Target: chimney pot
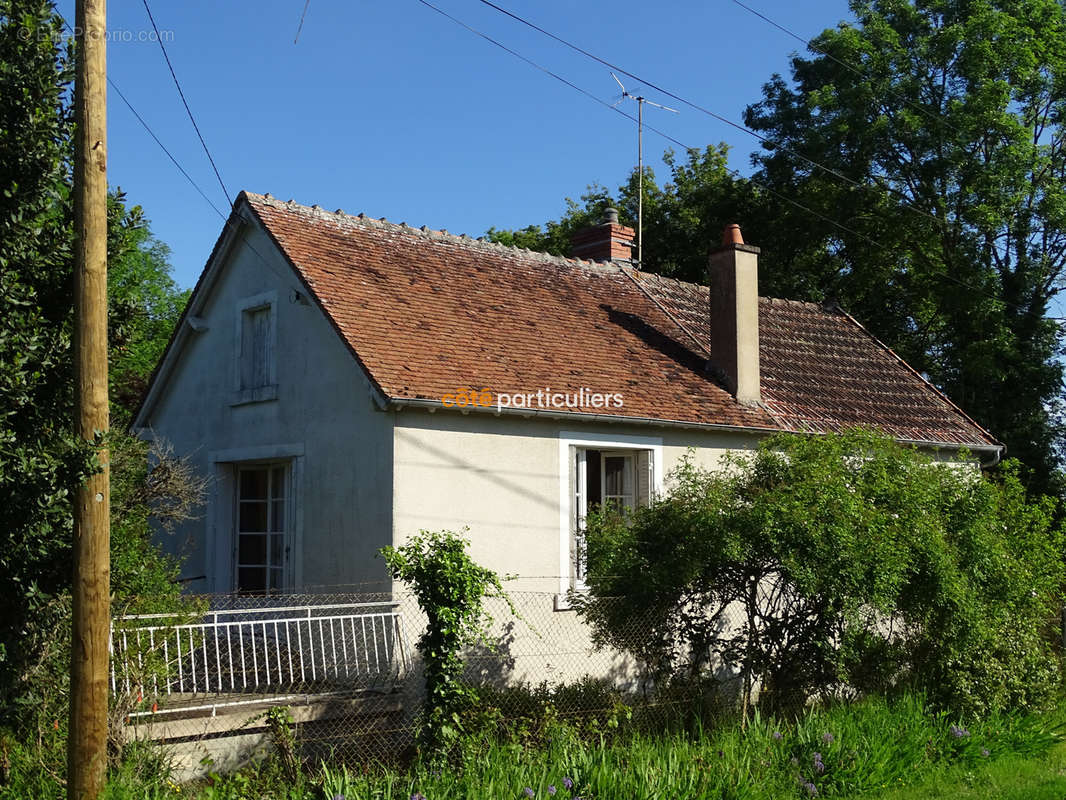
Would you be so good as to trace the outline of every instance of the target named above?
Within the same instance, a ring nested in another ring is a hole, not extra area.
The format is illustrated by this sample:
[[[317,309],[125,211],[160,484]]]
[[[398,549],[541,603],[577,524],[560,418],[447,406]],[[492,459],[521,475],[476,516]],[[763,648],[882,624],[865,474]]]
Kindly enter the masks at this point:
[[[744,241],[739,224],[734,223],[729,225],[723,230],[722,241],[722,245],[739,244],[744,244]]]
[[[605,212],[605,216],[603,222],[609,224],[618,224],[619,220],[619,213],[617,209],[613,207],[608,207]]]

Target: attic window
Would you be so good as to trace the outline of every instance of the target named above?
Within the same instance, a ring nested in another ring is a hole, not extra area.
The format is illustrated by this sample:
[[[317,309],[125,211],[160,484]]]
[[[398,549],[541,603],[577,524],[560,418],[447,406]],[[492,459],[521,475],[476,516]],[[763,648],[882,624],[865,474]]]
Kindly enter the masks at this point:
[[[240,363],[241,375],[241,389],[246,390],[270,385],[270,366],[272,355],[270,339],[271,306],[265,306],[246,310],[242,313],[242,327]]]
[[[237,395],[233,405],[277,399],[276,360],[276,293],[271,292],[240,300],[237,305],[237,319],[235,349],[235,387]]]

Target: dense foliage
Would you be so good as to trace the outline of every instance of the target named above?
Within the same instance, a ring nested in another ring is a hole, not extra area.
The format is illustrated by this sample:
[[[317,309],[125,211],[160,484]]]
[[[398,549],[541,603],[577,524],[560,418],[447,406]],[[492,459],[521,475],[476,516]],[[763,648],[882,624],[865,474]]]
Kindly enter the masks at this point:
[[[91,466],[89,451],[73,437],[71,331],[73,307],[71,172],[70,51],[64,47],[64,29],[50,2],[35,0],[0,1],[0,722],[39,732],[65,716],[72,531],[70,495]],[[170,279],[165,247],[154,240],[139,206],[128,208],[120,191],[109,197],[109,296],[111,387],[118,400],[111,410],[118,429],[112,431],[112,589],[125,607],[135,594],[163,604],[177,595],[175,562],[162,558],[150,540],[147,517],[171,518],[192,512],[203,487],[185,464],[159,449],[159,468],[148,475],[148,446],[121,431],[180,312],[184,297]]]
[[[781,267],[769,284],[806,300],[804,287],[789,285],[798,265],[825,296],[834,297],[1008,445],[1009,452],[1033,472],[1028,482],[1040,491],[1057,491],[1055,444],[1060,431],[1056,409],[1062,388],[1061,337],[1057,322],[1048,318],[1050,302],[1062,291],[1066,274],[1066,10],[1058,0],[857,0],[850,5],[857,23],[826,30],[814,40],[811,58],[793,57],[790,83],[776,75],[765,85],[762,101],[746,109],[745,122],[775,145],[756,156],[758,181],[845,227],[839,227],[764,193],[765,208],[751,235]]]
[[[461,714],[476,700],[476,692],[462,680],[464,667],[461,654],[466,647],[486,640],[489,618],[482,605],[483,597],[501,597],[509,602],[496,573],[475,563],[466,550],[468,542],[449,531],[423,532],[398,547],[386,546],[381,552],[393,577],[409,585],[427,619],[427,624],[416,645],[423,662],[426,686],[425,713],[421,725],[420,740],[428,754],[436,754],[451,746],[461,731]]]
[[[1058,609],[1063,583],[1062,530],[1053,524],[1053,503],[1046,499],[1030,502],[1010,466],[993,482],[971,466],[948,466],[868,431],[813,437],[781,435],[766,439],[756,451],[727,457],[726,469],[704,470],[687,460],[676,473],[669,494],[630,518],[607,514],[591,517],[588,531],[589,597],[576,599],[600,640],[637,655],[661,680],[712,677],[721,664],[740,664],[738,681],[745,709],[756,693],[766,708],[797,708],[810,696],[832,697],[845,688],[886,691],[901,685],[918,687],[937,705],[966,713],[1041,706],[1049,700],[1058,684],[1058,661],[1043,633]]]
[[[69,494],[89,466],[89,454],[75,443],[71,426],[72,384],[69,355],[72,293],[71,208],[68,190],[70,117],[66,93],[71,76],[69,53],[57,49],[63,27],[43,0],[11,0],[0,4],[0,706],[10,709],[5,693],[25,663],[26,622],[49,601],[56,589],[69,584],[71,524]]]
[[[740,222],[746,241],[761,246],[760,285],[763,295],[839,303],[1001,439],[1022,465],[1025,485],[1042,493],[1061,494],[1063,340],[1050,306],[1066,284],[1066,90],[1066,12],[1058,0],[857,0],[850,5],[857,22],[828,29],[813,41],[810,57],[793,57],[790,81],[776,74],[764,87],[762,101],[746,108],[745,123],[767,141],[753,157],[756,169],[750,180],[733,176],[725,167],[724,147],[690,151],[682,161],[667,153],[671,177],[661,188],[645,176],[644,270],[705,283],[706,257],[727,223]],[[636,219],[636,176],[632,173],[614,193],[594,185],[579,203],[570,200],[561,219],[515,231],[489,229],[489,237],[501,242],[565,255],[572,232],[600,219],[607,204],[617,204],[629,225]]]
[[[169,247],[154,236],[141,206],[128,206],[121,190],[109,196],[108,294],[109,328],[109,381],[113,427],[129,423],[187,302],[190,291],[180,289],[171,276]]]

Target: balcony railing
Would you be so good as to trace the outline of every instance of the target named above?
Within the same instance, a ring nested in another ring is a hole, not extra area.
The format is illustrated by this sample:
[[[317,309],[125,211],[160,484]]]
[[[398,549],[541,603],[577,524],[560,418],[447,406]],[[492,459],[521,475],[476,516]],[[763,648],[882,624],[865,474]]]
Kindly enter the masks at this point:
[[[134,698],[140,714],[203,708],[276,700],[295,695],[333,694],[392,688],[408,673],[409,661],[401,616],[394,602],[366,602],[213,610],[192,621],[172,614],[129,615],[116,618],[111,625],[111,691]]]

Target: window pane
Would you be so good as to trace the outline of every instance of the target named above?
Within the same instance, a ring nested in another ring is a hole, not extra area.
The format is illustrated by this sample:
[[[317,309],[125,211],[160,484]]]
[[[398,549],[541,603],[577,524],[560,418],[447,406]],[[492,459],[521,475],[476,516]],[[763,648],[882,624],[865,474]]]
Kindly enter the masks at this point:
[[[590,449],[586,451],[587,469],[587,484],[586,488],[587,496],[587,503],[590,508],[601,503],[603,494],[601,484],[601,453],[597,450]]]
[[[604,460],[605,490],[604,494],[607,496],[617,496],[626,494],[625,487],[626,479],[626,458],[623,456],[607,456]]]
[[[279,500],[271,502],[271,519],[270,530],[276,532],[285,530],[284,519],[284,502]]]
[[[265,535],[251,535],[243,534],[239,536],[239,542],[238,563],[242,565],[259,565],[266,564],[267,538]]]
[[[239,518],[238,523],[240,532],[267,532],[267,512],[268,504],[264,502],[241,502],[239,506]]]
[[[262,469],[240,469],[240,499],[244,500],[255,499],[267,499],[268,470],[264,468]]]
[[[282,570],[278,568],[270,570],[270,589],[280,590],[282,587]]]
[[[272,469],[271,495],[273,499],[280,499],[284,497],[285,483],[285,467],[276,467]]]
[[[247,592],[261,592],[265,590],[266,586],[266,569],[261,567],[253,568],[240,568],[238,571],[238,591]]]
[[[273,566],[278,566],[282,564],[282,560],[284,549],[284,536],[275,534],[270,537],[271,543],[271,553],[270,564]]]

